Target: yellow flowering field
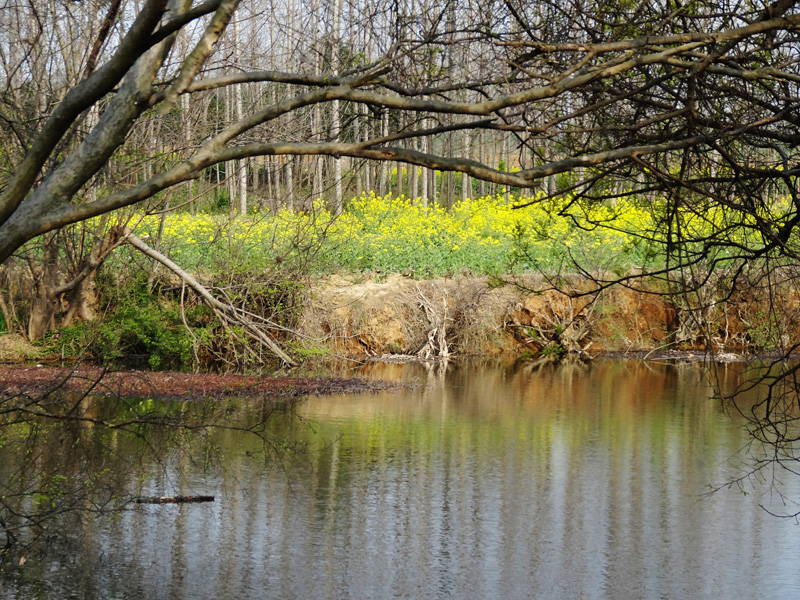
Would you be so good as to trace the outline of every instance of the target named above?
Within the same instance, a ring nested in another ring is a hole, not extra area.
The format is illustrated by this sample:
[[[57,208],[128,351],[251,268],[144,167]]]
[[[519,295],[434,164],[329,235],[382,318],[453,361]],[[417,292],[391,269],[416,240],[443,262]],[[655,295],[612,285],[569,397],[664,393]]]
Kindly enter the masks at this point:
[[[302,252],[317,249],[317,270],[408,272],[420,277],[466,272],[489,274],[568,268],[573,261],[589,269],[623,269],[659,261],[660,247],[650,240],[663,237],[657,227],[658,209],[625,199],[609,204],[583,206],[565,199],[546,201],[532,197],[489,196],[457,203],[448,210],[438,205],[423,206],[404,197],[380,197],[371,192],[351,201],[342,216],[335,218],[319,203],[311,212],[297,213],[288,210],[255,212],[246,219],[215,215],[167,214],[160,247],[186,268],[218,268],[241,263],[250,268],[264,268]],[[699,232],[724,227],[725,214],[711,211],[702,215],[686,215],[684,227]],[[147,216],[137,225],[136,232],[156,238],[161,217]],[[523,209],[513,206],[533,202]]]
[[[642,228],[649,224],[648,215],[630,205],[614,210],[599,206],[579,222],[581,228],[570,217],[558,215],[566,206],[566,201],[540,202],[519,210],[512,207],[537,199],[533,198],[511,198],[509,202],[502,196],[490,196],[456,203],[449,211],[438,205],[426,208],[405,198],[382,198],[369,194],[353,200],[336,229],[338,263],[357,270],[413,271],[417,276],[431,276],[468,270],[474,273],[500,273],[512,270],[523,271],[556,267],[571,256],[582,261],[589,260],[596,266],[605,268],[636,260],[636,243],[626,233],[592,226],[589,221],[604,222],[616,219],[621,228]]]

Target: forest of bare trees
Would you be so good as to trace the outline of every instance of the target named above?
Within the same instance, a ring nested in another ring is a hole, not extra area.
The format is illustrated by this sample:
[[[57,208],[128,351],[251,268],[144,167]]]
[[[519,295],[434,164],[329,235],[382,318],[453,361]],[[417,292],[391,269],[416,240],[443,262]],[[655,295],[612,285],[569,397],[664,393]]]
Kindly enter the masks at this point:
[[[392,3],[306,0],[144,0],[6,2],[0,11],[0,264],[14,260],[30,271],[34,287],[27,334],[34,340],[53,327],[56,308],[69,305],[62,325],[82,310],[86,287],[105,258],[130,235],[122,208],[151,212],[194,207],[212,195],[242,217],[255,207],[306,209],[319,197],[338,215],[351,196],[368,189],[448,206],[458,198],[522,189],[570,196],[564,214],[581,214],[585,206],[626,197],[659,202],[657,229],[667,265],[646,275],[692,291],[722,269],[735,289],[746,270],[749,282],[791,277],[797,264],[800,197],[798,187],[800,16],[796,2],[636,0],[617,2],[491,0],[398,0]],[[685,226],[689,215],[702,219],[711,210],[724,210],[724,219],[700,231]],[[643,274],[595,276],[598,289]]]
[[[26,241],[64,226],[135,203],[162,202],[169,189],[172,204],[191,202],[211,186],[222,186],[239,212],[258,204],[304,207],[312,198],[323,197],[338,212],[347,195],[367,188],[449,203],[456,197],[504,190],[509,186],[555,190],[567,187],[599,198],[595,189],[646,191],[677,189],[721,203],[734,194],[746,202],[771,190],[791,191],[792,148],[796,143],[797,17],[792,1],[765,5],[749,2],[712,3],[632,2],[587,7],[581,2],[430,2],[419,0],[381,4],[335,2],[117,2],[9,3],[2,12],[0,59],[2,63],[2,180],[0,256],[4,261]],[[416,176],[390,177],[398,163],[422,166]],[[763,223],[765,236],[775,223]]]
[[[643,265],[629,273],[603,273],[575,260],[567,266],[590,282],[587,295],[620,284],[640,289],[644,278],[660,294],[696,294],[686,307],[700,312],[749,288],[769,299],[762,308],[772,316],[784,308],[771,294],[776,283],[790,287],[800,281],[800,162],[800,1],[560,0],[206,0],[2,0],[0,7],[0,310],[9,324],[12,281],[25,274],[26,331],[30,340],[89,316],[88,291],[101,264],[126,241],[179,273],[179,266],[136,237],[133,214],[196,211],[213,204],[238,220],[265,208],[309,211],[318,198],[337,216],[360,191],[406,196],[420,203],[448,207],[460,199],[522,190],[569,199],[558,209],[586,227],[620,227],[619,223],[592,222],[586,207],[625,199],[649,205],[657,218],[653,230],[627,232],[657,245],[664,262],[653,268]],[[763,400],[747,416],[755,439],[769,449],[762,463],[795,466],[800,382],[797,364],[783,361],[800,347],[796,332],[787,332],[775,361],[742,386],[763,389]],[[253,314],[206,295],[215,319],[292,364],[270,336],[270,321],[253,322]],[[31,423],[56,413],[41,413],[41,399],[18,395],[0,407],[4,423]],[[185,272],[182,279],[201,296],[208,292]],[[703,295],[709,281],[718,286],[713,297]]]

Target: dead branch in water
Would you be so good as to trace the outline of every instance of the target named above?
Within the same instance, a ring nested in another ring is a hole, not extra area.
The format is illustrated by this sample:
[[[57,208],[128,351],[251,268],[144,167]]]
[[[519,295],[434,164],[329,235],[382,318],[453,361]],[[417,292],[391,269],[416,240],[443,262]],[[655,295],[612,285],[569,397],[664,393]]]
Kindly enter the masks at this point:
[[[133,501],[137,504],[166,504],[189,503],[194,503],[211,502],[215,501],[215,496],[201,495],[199,496],[184,496],[162,497],[147,497],[137,498]]]

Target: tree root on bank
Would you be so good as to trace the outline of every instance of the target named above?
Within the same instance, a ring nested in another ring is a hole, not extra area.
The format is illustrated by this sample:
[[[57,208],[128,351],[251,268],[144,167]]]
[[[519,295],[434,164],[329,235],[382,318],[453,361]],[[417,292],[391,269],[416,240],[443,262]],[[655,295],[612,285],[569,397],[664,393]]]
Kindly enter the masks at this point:
[[[566,354],[583,354],[593,342],[588,339],[596,323],[594,314],[599,295],[578,302],[569,295],[559,292],[547,296],[535,305],[525,305],[516,301],[508,307],[504,320],[504,328],[510,330],[516,339],[527,347],[550,358],[559,360]]]
[[[425,295],[418,284],[417,289],[419,295],[418,304],[425,312],[427,318],[432,327],[428,332],[428,337],[427,341],[424,345],[416,354],[425,359],[433,357],[448,358],[450,354],[447,339],[447,322],[454,320],[448,316],[448,303],[446,290],[441,297],[441,309],[434,301],[435,299],[433,295],[429,298]]]
[[[241,328],[246,337],[260,346],[265,348],[287,365],[296,366],[296,362],[283,351],[280,347],[266,332],[271,329],[286,329],[260,316],[246,311],[229,303],[221,301],[212,295],[210,291],[175,263],[159,252],[149,246],[134,234],[127,226],[124,231],[124,235],[127,242],[143,253],[167,267],[203,299],[210,307],[225,329],[237,339],[243,342],[238,334],[232,329],[237,326]]]

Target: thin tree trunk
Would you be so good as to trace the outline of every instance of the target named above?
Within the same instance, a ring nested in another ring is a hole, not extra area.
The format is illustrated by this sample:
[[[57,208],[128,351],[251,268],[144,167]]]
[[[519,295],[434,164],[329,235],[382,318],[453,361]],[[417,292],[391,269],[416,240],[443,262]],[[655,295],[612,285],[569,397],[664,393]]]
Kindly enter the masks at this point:
[[[388,161],[384,161],[381,166],[379,188],[379,193],[382,198],[388,194],[389,176],[389,170],[390,166]],[[381,118],[381,136],[384,137],[388,135],[388,116],[385,112]]]
[[[239,180],[238,184],[239,192],[239,211],[243,217],[247,215],[247,190],[248,176],[247,159],[242,159],[237,161],[238,163],[238,172]]]
[[[290,210],[294,210],[294,202],[295,198],[294,187],[294,180],[293,161],[291,155],[287,159],[285,168],[286,174],[286,199],[287,197],[286,205]]]
[[[433,204],[437,204],[437,179],[435,170],[431,169],[427,169],[429,194],[428,195]],[[434,154],[435,150],[435,139],[431,136],[428,140],[428,154]]]
[[[323,157],[314,157],[313,197],[315,201],[321,199],[323,195],[324,186],[323,179]],[[322,119],[321,108],[319,104],[315,104],[313,111],[313,117],[314,131],[318,132],[322,131]],[[315,72],[318,76],[321,72],[321,65],[318,59],[315,64]]]
[[[355,163],[352,158],[350,159],[351,169],[355,178],[356,189],[354,194],[360,197],[364,190],[363,179],[363,168],[359,163]],[[361,130],[360,107],[356,105],[356,118],[353,125],[353,141],[357,143],[361,141]]]
[[[233,219],[236,196],[236,181],[235,172],[236,170],[235,161],[226,161],[225,166],[225,174],[228,192],[229,207],[229,216]],[[230,123],[232,119],[232,110],[231,86],[225,87],[225,118],[226,124]]]
[[[333,161],[334,163],[334,193],[333,214],[337,216],[341,214],[343,209],[342,165],[340,157],[334,157]],[[337,125],[337,133],[338,131],[339,117],[339,101],[334,101],[333,111],[335,116],[334,121]],[[338,132],[336,139],[338,140]]]
[[[481,164],[485,164],[485,136],[482,130],[481,132],[478,133],[478,139],[479,161]],[[486,197],[486,184],[485,180],[481,179],[479,181],[479,193],[481,197]]]
[[[242,216],[246,216],[247,212],[247,159],[240,159],[236,161],[236,170],[238,177],[238,205],[239,211]],[[234,62],[235,66],[240,66],[241,52],[240,27],[239,18],[234,17],[233,26],[234,39],[233,43],[234,47]],[[236,88],[232,92],[235,96],[235,118],[237,122],[241,120],[243,116],[243,85],[240,84],[232,87]],[[233,204],[233,197],[231,201]]]
[[[184,117],[184,136],[185,150],[184,154],[188,156],[191,151],[192,143],[193,126],[190,117],[190,103],[188,94],[181,95],[181,101]],[[193,192],[193,181],[189,180],[186,184],[186,201],[189,203],[191,215],[195,215],[195,210]]]
[[[417,198],[417,169],[416,165],[408,165],[407,168],[408,182],[409,196],[412,202],[416,204]]]
[[[508,136],[507,134],[503,134],[503,157],[505,161],[506,169],[507,173],[511,171],[511,165],[510,146]],[[507,184],[504,189],[505,198],[506,202],[510,202],[510,188]]]
[[[447,171],[446,176],[446,205],[449,210],[454,205],[455,186],[455,176],[453,171]],[[453,133],[451,132],[447,134],[448,138],[448,156],[452,158],[454,154]]]
[[[461,184],[461,196],[462,202],[466,202],[472,195],[471,177],[466,173],[462,173]],[[463,156],[468,159],[471,158],[470,145],[470,138],[468,130],[465,130],[463,134]]]
[[[396,165],[396,196],[400,198],[403,194],[403,175],[404,163],[398,162]]]
[[[335,74],[338,74],[339,66],[339,57],[341,38],[341,0],[335,0],[333,10],[332,36],[334,45],[332,56],[332,69]],[[337,216],[342,213],[343,205],[342,172],[342,166],[340,157],[334,157],[334,167],[333,171],[334,181],[334,185],[333,214]],[[340,141],[341,131],[341,124],[340,103],[338,99],[332,102],[332,124],[334,135],[334,141]]]
[[[422,168],[421,179],[421,195],[424,209],[428,207],[428,187],[429,169],[425,168]],[[418,149],[424,152],[426,142],[423,140],[418,140]],[[422,128],[426,127],[426,119],[423,120]]]
[[[265,201],[266,206],[272,208],[272,197],[273,199],[272,190],[272,175],[271,170],[270,157],[265,157],[263,161],[264,174],[265,184],[265,188],[267,197]]]

